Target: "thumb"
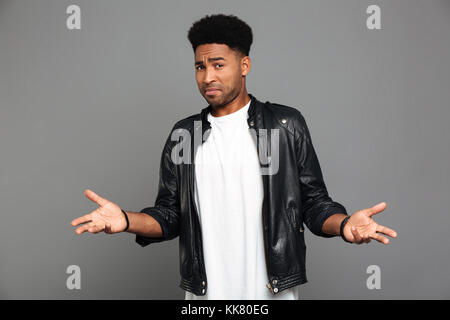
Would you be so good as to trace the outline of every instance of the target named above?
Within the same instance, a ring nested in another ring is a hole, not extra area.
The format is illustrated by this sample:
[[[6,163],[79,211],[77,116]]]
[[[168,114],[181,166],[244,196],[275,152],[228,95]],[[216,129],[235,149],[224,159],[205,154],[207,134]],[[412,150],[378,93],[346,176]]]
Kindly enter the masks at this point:
[[[109,201],[101,197],[91,190],[90,189],[86,189],[84,193],[87,198],[101,206],[105,206]]]

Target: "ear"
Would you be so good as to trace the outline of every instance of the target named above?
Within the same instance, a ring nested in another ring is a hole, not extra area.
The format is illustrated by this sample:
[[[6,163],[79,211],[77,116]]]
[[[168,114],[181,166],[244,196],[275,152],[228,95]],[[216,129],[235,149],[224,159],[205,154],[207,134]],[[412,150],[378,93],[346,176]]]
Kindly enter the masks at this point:
[[[241,74],[242,76],[246,76],[249,72],[251,68],[251,60],[248,56],[244,56],[241,60]]]

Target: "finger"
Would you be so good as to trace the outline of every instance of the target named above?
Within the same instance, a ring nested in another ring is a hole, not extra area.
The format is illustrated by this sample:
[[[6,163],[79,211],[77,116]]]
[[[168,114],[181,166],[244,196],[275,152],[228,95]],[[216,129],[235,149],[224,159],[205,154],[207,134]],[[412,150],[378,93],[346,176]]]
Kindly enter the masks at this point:
[[[388,238],[376,233],[375,233],[370,236],[371,238],[380,242],[386,245],[389,243],[389,239]]]
[[[381,202],[372,207],[368,209],[368,215],[366,216],[370,217],[383,211],[384,211],[387,205],[386,202]]]
[[[91,233],[95,234],[100,232],[104,230],[105,227],[105,223],[102,221],[97,221],[94,225],[88,228],[88,231]]]
[[[352,227],[351,230],[352,233],[354,237],[354,243],[358,244],[362,243],[362,239],[359,233],[356,229],[357,228]]]
[[[76,226],[80,224],[92,221],[92,217],[91,213],[89,214],[87,214],[81,217],[77,218],[73,220],[72,220],[71,224],[72,226]]]
[[[87,231],[88,231],[89,228],[95,225],[94,221],[89,223],[85,224],[75,230],[75,234],[76,233],[79,235]]]
[[[84,193],[87,198],[101,206],[105,206],[108,202],[109,201],[101,197],[91,190],[90,189],[86,189]]]
[[[360,233],[361,237],[362,244],[363,243],[367,243],[368,235],[363,233]]]
[[[397,233],[393,230],[384,226],[380,225],[378,225],[376,229],[377,232],[380,232],[394,238],[397,237]]]

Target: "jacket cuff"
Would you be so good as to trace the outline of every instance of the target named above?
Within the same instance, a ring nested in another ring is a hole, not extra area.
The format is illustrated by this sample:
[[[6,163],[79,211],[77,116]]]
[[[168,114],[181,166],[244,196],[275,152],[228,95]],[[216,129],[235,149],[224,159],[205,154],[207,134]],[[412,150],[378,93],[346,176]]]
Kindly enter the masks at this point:
[[[331,216],[335,214],[344,214],[348,215],[347,211],[346,211],[345,207],[337,203],[335,203],[335,205],[328,207],[319,214],[317,218],[316,227],[316,235],[326,238],[329,238],[339,236],[337,235],[333,235],[325,233],[322,230],[323,225],[327,219]]]
[[[153,209],[152,207],[148,207],[141,210],[140,212],[148,215],[152,217],[160,224],[162,231],[162,236],[160,237],[149,237],[136,234],[135,240],[140,246],[144,247],[152,243],[154,243],[161,242],[166,240],[167,230],[167,228],[165,224],[163,219],[158,211]]]

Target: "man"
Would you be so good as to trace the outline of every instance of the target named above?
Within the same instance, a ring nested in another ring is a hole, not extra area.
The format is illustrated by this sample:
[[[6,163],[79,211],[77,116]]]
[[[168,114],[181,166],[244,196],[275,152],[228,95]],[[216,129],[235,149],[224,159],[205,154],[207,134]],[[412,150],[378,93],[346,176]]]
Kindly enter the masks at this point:
[[[397,237],[395,231],[376,223],[371,217],[387,208],[384,202],[348,215],[344,207],[329,197],[305,119],[297,109],[269,102],[263,103],[246,91],[246,77],[251,67],[249,52],[252,41],[252,28],[235,16],[218,14],[205,17],[192,25],[187,36],[194,50],[194,63],[198,89],[209,105],[200,112],[177,122],[172,129],[162,152],[158,195],[154,207],[143,208],[140,213],[123,211],[118,205],[99,196],[87,188],[85,195],[100,206],[96,210],[71,222],[74,227],[84,223],[74,231],[78,234],[85,232],[97,233],[103,231],[107,233],[129,232],[136,235],[136,241],[142,246],[179,237],[181,286],[186,292],[186,299],[299,299],[299,286],[306,282],[304,224],[317,236],[326,237],[342,236],[345,241],[358,244],[368,243],[373,239],[388,245],[389,239],[381,234]]]

